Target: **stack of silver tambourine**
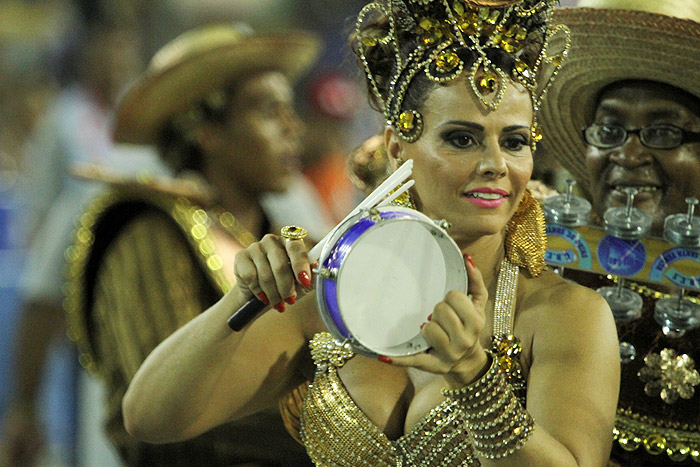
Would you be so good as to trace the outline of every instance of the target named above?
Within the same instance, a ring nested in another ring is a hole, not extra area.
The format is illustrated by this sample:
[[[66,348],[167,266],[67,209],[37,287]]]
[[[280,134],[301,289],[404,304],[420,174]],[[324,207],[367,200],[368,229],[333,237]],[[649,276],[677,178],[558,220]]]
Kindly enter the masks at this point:
[[[633,278],[644,282],[676,286],[679,294],[656,301],[654,317],[662,328],[664,334],[670,337],[680,337],[688,331],[700,327],[700,306],[684,297],[687,290],[700,291],[700,227],[700,219],[693,214],[698,202],[697,198],[687,198],[688,212],[668,216],[665,220],[663,239],[648,235],[653,220],[648,214],[634,207],[634,198],[638,191],[632,187],[626,188],[627,202],[625,207],[608,209],[604,214],[602,226],[589,226],[591,204],[584,199],[572,195],[573,181],[568,180],[567,193],[546,199],[544,203],[548,240],[547,262],[560,272],[566,267],[610,274],[618,277],[616,287],[602,287],[597,290],[607,301],[617,322],[631,321],[641,316],[643,300],[639,294],[625,287],[625,280]],[[591,246],[596,245],[595,252]]]

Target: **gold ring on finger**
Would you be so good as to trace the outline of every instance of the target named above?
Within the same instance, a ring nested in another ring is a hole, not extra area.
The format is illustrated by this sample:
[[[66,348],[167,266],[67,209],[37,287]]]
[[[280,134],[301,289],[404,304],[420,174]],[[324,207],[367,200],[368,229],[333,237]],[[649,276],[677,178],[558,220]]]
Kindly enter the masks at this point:
[[[305,238],[308,234],[308,231],[302,227],[294,225],[289,225],[282,228],[280,232],[281,236],[288,239],[296,240]]]

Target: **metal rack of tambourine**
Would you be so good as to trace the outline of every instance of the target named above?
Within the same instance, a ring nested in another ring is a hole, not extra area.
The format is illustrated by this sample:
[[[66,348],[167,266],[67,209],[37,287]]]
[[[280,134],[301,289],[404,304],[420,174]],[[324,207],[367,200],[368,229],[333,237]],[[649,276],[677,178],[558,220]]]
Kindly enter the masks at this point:
[[[700,217],[694,216],[698,198],[687,197],[688,212],[670,215],[665,219],[663,238],[649,235],[652,219],[648,214],[634,207],[634,199],[639,190],[633,187],[624,188],[627,198],[626,206],[608,209],[604,214],[602,226],[590,225],[591,204],[583,198],[572,195],[573,180],[567,180],[567,193],[547,198],[543,204],[545,216],[548,246],[545,261],[560,274],[564,268],[618,276],[617,285],[598,288],[597,292],[606,299],[618,323],[628,322],[641,317],[643,301],[638,293],[624,286],[626,281],[635,280],[652,284],[661,284],[679,291],[655,302],[654,318],[667,337],[682,337],[686,332],[700,327],[700,304],[684,295],[689,291],[700,292]]]

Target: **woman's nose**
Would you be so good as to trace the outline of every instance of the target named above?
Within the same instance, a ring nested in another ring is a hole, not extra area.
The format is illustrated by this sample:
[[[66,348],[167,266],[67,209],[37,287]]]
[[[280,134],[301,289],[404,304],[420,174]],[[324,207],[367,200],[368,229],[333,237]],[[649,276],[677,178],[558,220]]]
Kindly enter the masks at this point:
[[[499,145],[485,147],[482,153],[477,166],[477,173],[483,177],[488,178],[497,179],[505,177],[507,171],[506,160]]]

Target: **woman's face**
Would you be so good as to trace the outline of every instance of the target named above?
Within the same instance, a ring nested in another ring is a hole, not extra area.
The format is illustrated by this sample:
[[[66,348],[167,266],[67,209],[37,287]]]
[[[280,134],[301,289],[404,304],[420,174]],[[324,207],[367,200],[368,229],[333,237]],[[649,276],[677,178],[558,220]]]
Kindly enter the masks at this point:
[[[452,225],[450,233],[457,242],[501,232],[517,208],[533,169],[533,159],[530,145],[533,111],[529,93],[510,81],[498,109],[490,112],[478,101],[465,78],[461,78],[432,90],[420,111],[425,122],[422,136],[415,143],[405,143],[390,129],[386,130],[387,146],[390,155],[414,161],[413,176],[418,207],[430,217],[449,221]]]
[[[300,142],[302,126],[294,109],[293,92],[290,84],[285,76],[277,72],[266,72],[249,78],[238,85],[232,100],[229,120],[220,128],[221,134],[220,154],[215,154],[210,159],[210,163],[218,170],[226,171],[233,177],[232,181],[247,191],[253,193],[272,191],[284,191],[299,169]]]

